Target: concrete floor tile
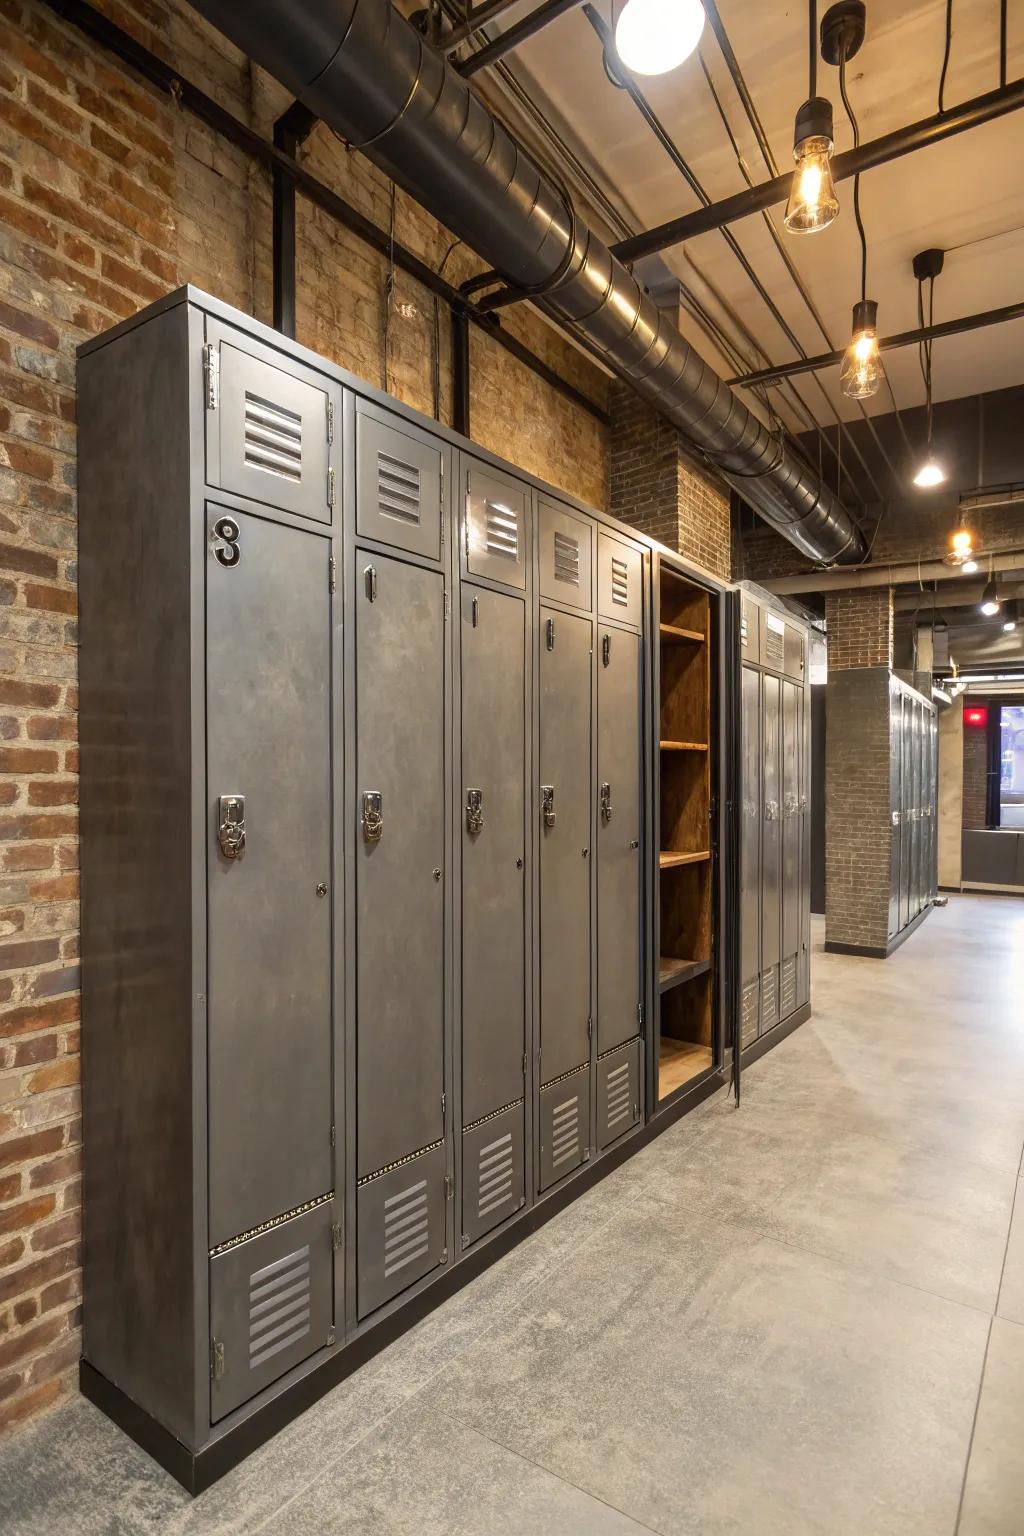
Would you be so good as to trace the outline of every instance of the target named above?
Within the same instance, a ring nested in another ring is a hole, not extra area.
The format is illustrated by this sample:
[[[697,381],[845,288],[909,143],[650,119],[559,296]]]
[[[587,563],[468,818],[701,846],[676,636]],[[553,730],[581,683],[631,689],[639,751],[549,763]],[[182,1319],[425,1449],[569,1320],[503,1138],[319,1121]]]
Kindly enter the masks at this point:
[[[1006,1252],[997,1310],[999,1316],[1024,1325],[1024,1180],[1018,1180],[1016,1197]]]
[[[506,1322],[483,1337],[431,1386],[431,1401],[456,1417],[668,1536],[820,1533],[832,1536],[952,1536],[988,1323],[982,1314],[843,1267],[649,1198],[616,1217],[583,1262],[539,1285]]]
[[[993,1320],[985,1370],[963,1500],[958,1536],[1019,1536],[1024,1526],[1024,1328],[998,1317]]]
[[[642,1536],[643,1528],[618,1511],[417,1399],[366,1438],[353,1452],[260,1527],[267,1536],[321,1536],[325,1531],[372,1536],[555,1536]]]

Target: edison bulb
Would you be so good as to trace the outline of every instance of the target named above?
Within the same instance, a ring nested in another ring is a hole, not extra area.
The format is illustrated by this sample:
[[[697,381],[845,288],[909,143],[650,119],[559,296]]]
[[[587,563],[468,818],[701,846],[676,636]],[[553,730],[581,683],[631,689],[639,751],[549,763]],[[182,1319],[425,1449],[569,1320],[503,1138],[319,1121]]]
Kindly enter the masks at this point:
[[[946,478],[945,472],[939,463],[930,455],[914,476],[914,484],[921,488],[931,488],[943,483]],[[969,548],[970,540],[968,535],[967,543]],[[954,549],[957,542],[954,538]]]
[[[798,143],[794,151],[796,164],[784,218],[785,228],[796,233],[812,233],[827,227],[838,216],[839,208],[831,171],[832,139],[815,135]]]
[[[840,378],[841,391],[850,399],[864,399],[873,396],[878,390],[881,380],[881,365],[877,334],[877,303],[863,299],[854,306],[852,336],[844,357]]]
[[[627,0],[615,26],[615,47],[622,62],[632,72],[643,75],[657,75],[678,67],[696,48],[704,26],[705,14],[700,0]]]

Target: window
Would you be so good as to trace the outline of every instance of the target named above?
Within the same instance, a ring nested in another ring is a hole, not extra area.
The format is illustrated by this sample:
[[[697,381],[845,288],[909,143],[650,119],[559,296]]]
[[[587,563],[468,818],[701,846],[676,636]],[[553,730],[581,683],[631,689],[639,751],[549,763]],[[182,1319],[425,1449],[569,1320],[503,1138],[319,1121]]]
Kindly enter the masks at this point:
[[[1002,704],[995,713],[998,719],[998,744],[999,760],[997,825],[1009,829],[1024,830],[1024,704]]]

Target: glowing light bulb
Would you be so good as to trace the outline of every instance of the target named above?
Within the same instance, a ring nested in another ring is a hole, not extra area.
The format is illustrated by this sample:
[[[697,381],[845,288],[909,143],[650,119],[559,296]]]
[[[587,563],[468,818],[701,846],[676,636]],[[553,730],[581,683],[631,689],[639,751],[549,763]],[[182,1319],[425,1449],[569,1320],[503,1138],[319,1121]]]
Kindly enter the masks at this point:
[[[706,20],[701,0],[627,0],[615,26],[615,47],[621,61],[632,72],[644,75],[657,75],[678,67],[697,47]]]
[[[991,576],[983,592],[980,610],[985,617],[993,617],[999,612],[1000,607],[995,580]]]
[[[833,148],[833,124],[831,104],[825,98],[812,98],[803,104],[797,114],[794,135],[794,156],[796,164],[784,218],[785,227],[793,233],[811,233],[827,227],[838,215],[839,209],[831,171],[831,156]]]
[[[931,488],[943,483],[947,477],[942,466],[930,455],[914,476],[914,484],[921,488]],[[968,535],[968,547],[970,542]]]
[[[965,560],[961,568],[962,572],[969,575],[976,573],[978,569],[978,564],[975,559],[971,558]]]
[[[841,391],[850,399],[863,399],[873,396],[878,390],[881,380],[881,366],[877,335],[877,305],[874,301],[861,300],[853,308],[853,333],[844,357],[840,378]]]

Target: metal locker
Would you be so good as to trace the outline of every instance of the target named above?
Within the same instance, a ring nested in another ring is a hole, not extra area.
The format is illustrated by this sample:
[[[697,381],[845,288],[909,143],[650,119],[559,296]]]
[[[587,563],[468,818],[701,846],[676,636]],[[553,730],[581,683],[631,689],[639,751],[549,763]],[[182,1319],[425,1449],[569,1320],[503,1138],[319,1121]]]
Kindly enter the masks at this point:
[[[529,499],[527,490],[517,481],[499,471],[470,460],[466,469],[464,541],[466,567],[470,573],[525,590],[527,557],[530,546],[529,529]]]
[[[331,1190],[331,794],[329,541],[319,534],[210,504],[207,511],[210,538],[206,566],[207,781],[209,825],[208,884],[208,970],[209,1242],[213,1247]]]
[[[761,626],[761,665],[779,672],[783,671],[785,658],[785,640],[787,627],[784,619],[776,613],[767,609],[760,609]]]
[[[638,1123],[640,1111],[639,1092],[640,1052],[641,1040],[637,1038],[601,1057],[597,1065],[597,1145],[602,1151]]]
[[[741,592],[740,597],[740,644],[741,662],[758,664],[761,659],[761,630],[760,609],[753,599]]]
[[[431,559],[439,559],[442,536],[444,468],[447,451],[437,441],[406,422],[400,423],[362,400],[356,403],[356,522],[357,534]]]
[[[445,1212],[446,1204],[445,1147],[440,1143],[361,1182],[357,1190],[357,1314],[360,1320],[429,1272],[448,1261]]]
[[[900,879],[903,826],[901,773],[902,768],[903,696],[897,686],[890,685],[890,776],[891,844],[889,917],[889,937],[893,936],[900,930]]]
[[[802,685],[786,680],[781,685],[782,714],[781,855],[781,935],[779,1013],[783,1019],[797,1007],[797,973],[800,955],[801,850],[801,814],[800,737]]]
[[[922,797],[922,750],[923,744],[921,707],[916,698],[912,703],[913,734],[912,777],[912,794],[913,798],[911,843],[912,847],[910,918],[916,917],[921,909],[921,834],[923,829],[921,809]]]
[[[592,607],[592,525],[572,515],[556,503],[542,497],[538,501],[539,592],[540,596],[590,611]]]
[[[900,930],[906,925],[910,919],[912,849],[912,740],[913,734],[910,701],[904,696],[900,742],[901,824],[900,891],[899,896]]]
[[[333,1203],[330,1199],[253,1237],[215,1253],[210,1260],[211,1420],[216,1422],[314,1353],[332,1342]]]
[[[539,763],[540,869],[540,989],[541,1083],[546,1083],[589,1061],[591,930],[590,898],[591,776],[591,621],[542,608],[539,659],[540,725]]]
[[[357,552],[355,606],[356,825],[354,829],[356,925],[357,1176],[362,1178],[435,1142],[443,1136],[445,775],[444,675],[444,586],[442,574],[391,557]]]
[[[210,320],[204,361],[205,373],[207,480],[210,484],[299,515],[329,524],[335,495],[334,441],[340,392],[323,377],[237,331]]]
[[[642,603],[642,557],[639,550],[621,542],[603,531],[598,531],[598,612],[601,617],[640,627]]]
[[[761,852],[763,805],[761,786],[761,674],[753,667],[741,667],[742,808],[740,860],[741,922],[740,943],[741,965],[741,1039],[744,1047],[756,1039],[759,1028],[761,923]],[[753,633],[759,632],[755,607],[752,622]]]
[[[465,1131],[462,1146],[462,1246],[466,1247],[522,1207],[525,1201],[524,1144],[524,1104],[521,1097],[518,1102]]]
[[[762,1031],[779,1020],[779,964],[781,957],[782,875],[781,766],[781,703],[779,678],[766,673],[762,680],[762,743],[763,781],[761,972],[761,1004],[760,1019]],[[770,635],[776,632],[769,628],[766,633]]]
[[[794,625],[785,625],[783,664],[786,675],[802,683],[805,674],[806,656],[806,637],[803,631]]]
[[[539,1187],[543,1191],[578,1167],[588,1155],[588,1136],[590,1105],[590,1075],[587,1066],[566,1074],[541,1090],[539,1096],[540,1146],[540,1174]]]
[[[517,1208],[522,1191],[524,1059],[526,1048],[525,806],[526,802],[526,604],[519,598],[464,583],[461,590],[462,910],[461,939],[462,1008],[461,1013],[463,1158],[473,1162],[472,1127],[480,1120],[518,1101],[517,1134],[521,1141],[513,1150],[516,1205],[502,1209],[492,1203],[483,1215],[498,1213],[480,1228],[465,1215],[477,1198],[464,1178],[464,1231],[473,1228],[474,1237]]]
[[[811,902],[811,749],[812,738],[810,685],[805,681],[799,690],[799,751],[801,779],[800,800],[801,850],[800,927],[801,939],[801,956],[798,971],[798,985],[797,1006],[803,1006],[810,1001]]]
[[[640,1027],[641,977],[641,750],[640,727],[641,695],[641,647],[638,635],[598,626],[597,741],[596,781],[599,799],[597,845],[597,1044],[601,1055],[637,1035]]]

